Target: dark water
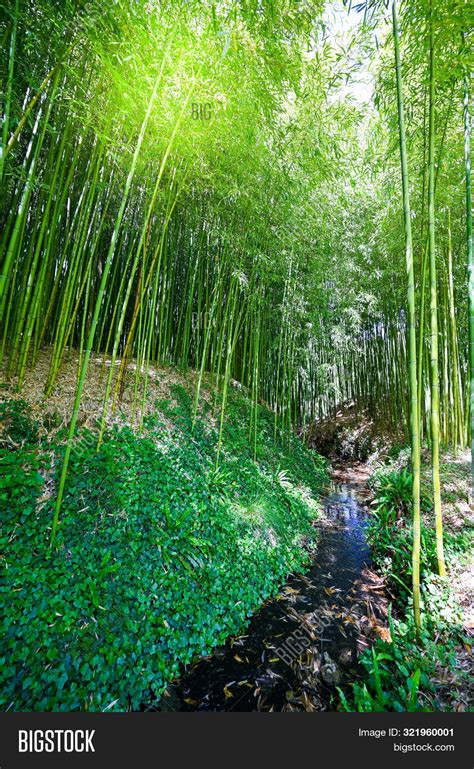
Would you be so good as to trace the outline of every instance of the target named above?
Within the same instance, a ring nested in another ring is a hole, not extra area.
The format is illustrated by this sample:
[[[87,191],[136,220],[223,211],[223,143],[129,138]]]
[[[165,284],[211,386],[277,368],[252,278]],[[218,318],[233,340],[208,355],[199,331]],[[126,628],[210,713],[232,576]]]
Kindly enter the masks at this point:
[[[366,514],[354,491],[343,485],[325,499],[326,520],[318,525],[320,532],[318,545],[311,570],[304,576],[291,576],[279,596],[265,604],[251,620],[245,635],[231,639],[207,658],[200,660],[185,672],[179,681],[169,687],[161,703],[160,710],[199,711],[241,711],[322,710],[331,709],[331,697],[335,692],[335,686],[347,684],[357,676],[356,645],[359,618],[363,614],[362,579],[364,566],[369,564],[369,549],[365,540]]]

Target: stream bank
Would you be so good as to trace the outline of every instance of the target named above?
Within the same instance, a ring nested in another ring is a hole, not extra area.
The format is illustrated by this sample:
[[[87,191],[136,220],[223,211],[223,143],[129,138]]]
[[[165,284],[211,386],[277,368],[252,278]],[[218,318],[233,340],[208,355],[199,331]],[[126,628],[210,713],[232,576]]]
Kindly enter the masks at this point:
[[[178,681],[169,686],[160,704],[160,710],[261,711],[265,712],[334,710],[337,706],[337,685],[344,688],[360,677],[357,660],[360,652],[369,645],[371,637],[383,636],[386,631],[382,622],[386,611],[382,580],[370,570],[370,552],[365,536],[368,512],[366,502],[370,492],[365,484],[369,473],[365,464],[337,465],[333,473],[333,484],[324,501],[324,517],[315,524],[319,531],[318,547],[311,567],[305,575],[291,575],[281,592],[254,615],[244,635],[230,639],[209,656],[199,660],[187,669]]]

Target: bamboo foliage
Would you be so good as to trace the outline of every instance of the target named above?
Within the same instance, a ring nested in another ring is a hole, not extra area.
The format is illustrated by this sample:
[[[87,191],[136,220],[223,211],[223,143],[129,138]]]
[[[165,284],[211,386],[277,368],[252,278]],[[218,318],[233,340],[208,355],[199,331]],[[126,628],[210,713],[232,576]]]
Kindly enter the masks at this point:
[[[369,115],[340,95],[348,63],[319,33],[309,15],[295,16],[288,3],[264,5],[261,9],[222,4],[150,4],[119,0],[109,9],[92,0],[86,19],[80,7],[18,0],[12,4],[4,45],[5,72],[1,167],[1,361],[6,378],[21,390],[45,350],[50,364],[44,387],[46,399],[56,390],[66,360],[77,357],[77,387],[55,502],[51,539],[55,542],[82,397],[92,355],[99,361],[104,398],[97,426],[98,449],[128,385],[132,388],[131,423],[143,428],[152,364],[194,369],[193,430],[198,418],[204,384],[213,388],[217,466],[221,458],[230,389],[235,379],[251,402],[248,433],[257,462],[261,404],[272,408],[274,435],[287,442],[295,429],[309,438],[313,423],[350,406],[412,442],[414,533],[413,562],[415,609],[419,623],[419,470],[421,437],[431,447],[439,564],[443,572],[441,508],[439,502],[439,445],[448,443],[456,450],[472,439],[473,308],[468,88],[465,45],[458,49],[463,13],[444,25],[420,2],[402,5],[400,36],[395,3],[392,9],[392,34],[375,54],[377,106]],[[470,284],[470,315],[464,309],[466,233]],[[452,74],[446,69],[443,44],[461,64]],[[391,149],[399,142],[403,196],[398,189],[398,162]],[[196,118],[195,106],[212,105],[210,120]],[[36,40],[46,55],[33,57],[29,39]],[[464,121],[459,112],[461,81],[464,86]],[[223,50],[222,25],[230,28],[228,44]],[[369,4],[382,14],[384,3]],[[463,178],[458,175],[464,153]]]

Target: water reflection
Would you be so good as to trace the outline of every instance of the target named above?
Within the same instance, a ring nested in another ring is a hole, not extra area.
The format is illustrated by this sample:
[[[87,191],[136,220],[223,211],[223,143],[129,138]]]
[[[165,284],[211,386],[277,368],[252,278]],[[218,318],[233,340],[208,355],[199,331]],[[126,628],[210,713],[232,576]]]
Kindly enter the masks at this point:
[[[307,575],[290,577],[280,595],[268,603],[253,617],[244,636],[230,640],[210,657],[200,661],[184,674],[179,682],[170,687],[161,704],[162,710],[232,710],[241,711],[322,710],[330,708],[334,686],[355,676],[357,620],[361,612],[360,578],[371,557],[365,537],[366,515],[355,488],[349,484],[339,484],[330,491],[325,501],[326,519],[320,523],[320,538],[313,565]]]

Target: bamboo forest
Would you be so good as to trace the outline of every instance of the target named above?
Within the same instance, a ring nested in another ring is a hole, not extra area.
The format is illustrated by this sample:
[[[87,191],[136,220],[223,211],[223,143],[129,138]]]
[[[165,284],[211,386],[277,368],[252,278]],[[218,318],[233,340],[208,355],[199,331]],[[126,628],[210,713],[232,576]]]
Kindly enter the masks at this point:
[[[470,151],[474,10],[467,0],[53,0],[3,0],[1,17],[0,414],[2,585],[0,697],[2,711],[352,711],[472,711],[472,644],[474,631],[472,538],[474,309]]]

